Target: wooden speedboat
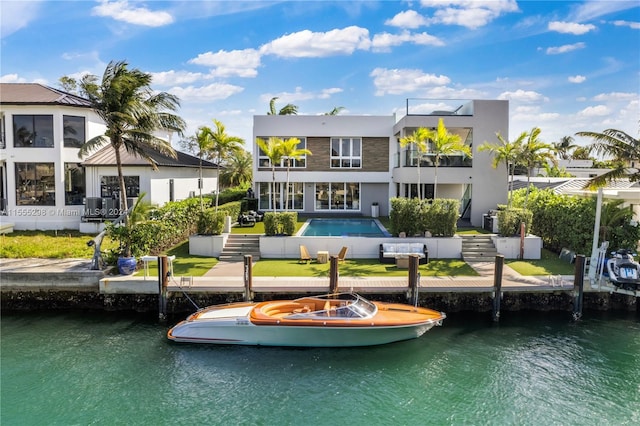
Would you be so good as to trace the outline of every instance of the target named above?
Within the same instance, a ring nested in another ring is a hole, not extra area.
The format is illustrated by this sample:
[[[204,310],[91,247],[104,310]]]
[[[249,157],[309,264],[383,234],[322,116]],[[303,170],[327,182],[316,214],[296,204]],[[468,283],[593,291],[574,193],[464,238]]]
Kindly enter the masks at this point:
[[[171,341],[198,343],[276,346],[317,347],[348,347],[377,345],[417,338],[436,325],[440,325],[446,316],[444,313],[425,308],[395,303],[372,302],[355,293],[341,293],[307,297],[285,301],[281,300],[255,303],[245,302],[211,306],[198,311],[169,330],[167,336]]]

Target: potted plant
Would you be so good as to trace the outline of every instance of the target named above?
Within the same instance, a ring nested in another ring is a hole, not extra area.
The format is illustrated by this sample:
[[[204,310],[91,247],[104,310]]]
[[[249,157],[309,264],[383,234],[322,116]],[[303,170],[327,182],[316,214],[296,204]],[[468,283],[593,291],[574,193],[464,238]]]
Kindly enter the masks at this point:
[[[137,261],[136,256],[143,255],[142,251],[145,246],[144,241],[138,241],[136,230],[136,225],[145,220],[151,207],[149,203],[142,201],[146,194],[142,192],[131,209],[125,215],[121,216],[121,221],[108,223],[106,227],[106,235],[112,239],[120,243],[116,251],[117,257],[116,263],[120,274],[125,275],[129,275],[135,272],[137,265]]]

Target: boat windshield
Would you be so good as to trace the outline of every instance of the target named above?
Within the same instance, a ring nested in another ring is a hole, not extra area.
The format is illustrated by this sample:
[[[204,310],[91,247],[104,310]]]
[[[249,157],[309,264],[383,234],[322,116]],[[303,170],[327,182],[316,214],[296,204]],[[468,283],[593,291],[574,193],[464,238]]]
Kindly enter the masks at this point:
[[[296,313],[287,316],[287,319],[344,319],[348,318],[355,319],[361,319],[371,317],[376,314],[376,305],[358,296],[346,300],[340,299],[332,301],[330,309],[326,309],[308,312]]]

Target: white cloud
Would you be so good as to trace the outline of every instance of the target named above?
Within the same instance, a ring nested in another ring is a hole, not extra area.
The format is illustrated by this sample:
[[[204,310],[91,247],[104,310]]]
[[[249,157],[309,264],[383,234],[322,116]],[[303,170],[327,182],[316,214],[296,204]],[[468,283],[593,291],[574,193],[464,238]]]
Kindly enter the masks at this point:
[[[428,25],[428,20],[423,16],[413,10],[408,10],[397,14],[391,19],[384,21],[386,25],[394,26],[404,28],[414,29],[419,27]]]
[[[0,26],[0,38],[3,38],[26,27],[33,20],[37,17],[42,2],[30,1],[1,1]]]
[[[260,53],[275,55],[281,57],[298,57],[296,58],[325,57],[335,55],[350,55],[356,50],[368,50],[371,44],[369,37],[369,32],[367,29],[355,26],[351,26],[343,29],[336,29],[326,32],[313,32],[305,30],[283,36],[264,45],[260,49]]]
[[[153,27],[158,27],[170,24],[174,21],[172,15],[164,11],[152,11],[144,7],[135,7],[126,0],[120,0],[111,2],[108,0],[100,0],[99,5],[92,8],[92,14],[103,17],[110,17],[118,21],[122,21],[130,24]]]
[[[395,46],[410,42],[411,43],[419,45],[423,45],[444,46],[444,42],[440,39],[425,32],[413,34],[406,30],[399,34],[382,33],[374,35],[372,42],[373,51],[388,51],[391,46]]]
[[[582,24],[570,22],[558,21],[551,21],[548,25],[549,30],[554,31],[566,34],[581,35],[586,33],[597,28],[594,25],[590,24]]]
[[[24,78],[18,76],[18,74],[8,74],[0,76],[0,83],[27,83],[28,81]]]
[[[533,91],[527,91],[520,89],[513,92],[508,91],[501,93],[498,97],[498,99],[505,100],[509,100],[521,102],[533,102],[548,101],[548,99],[541,94],[537,92]]]
[[[612,21],[615,26],[627,26],[632,29],[640,29],[640,22],[627,21],[621,20]]]
[[[194,83],[204,78],[203,74],[199,73],[195,73],[184,71],[172,71],[159,72],[155,73],[150,73],[153,78],[153,85],[166,86],[170,86]]]
[[[331,88],[327,89],[322,89],[321,93],[318,96],[319,99],[328,99],[332,96],[331,95],[343,92],[343,89],[339,88]]]
[[[209,102],[224,99],[241,92],[245,89],[244,88],[234,85],[222,83],[214,83],[209,85],[197,87],[192,86],[184,87],[173,87],[167,91],[179,97],[183,102],[187,101],[194,102]]]
[[[515,12],[519,11],[516,0],[422,0],[420,4],[424,7],[435,8],[434,17],[427,21],[433,24],[458,25],[473,29],[478,28],[486,25],[504,13]]]
[[[585,117],[600,117],[610,115],[611,111],[607,106],[603,105],[598,105],[596,106],[591,106],[584,109],[578,112],[578,115]]]
[[[343,89],[339,88],[330,88],[322,89],[318,92],[310,91],[312,92],[304,92],[301,87],[296,87],[294,92],[265,93],[260,96],[261,100],[266,103],[270,101],[272,98],[277,97],[276,107],[291,103],[315,99],[329,99],[334,94],[343,92]]]
[[[396,69],[376,68],[369,74],[373,78],[373,82],[376,88],[376,96],[381,96],[385,94],[398,94],[414,92],[436,85],[445,85],[450,83],[450,79],[444,75],[437,76],[434,74],[426,74],[420,70],[416,69]]]
[[[604,93],[596,95],[592,100],[599,101],[631,101],[636,100],[640,97],[638,93],[612,92],[609,93]]]
[[[570,52],[576,50],[581,49],[586,47],[586,44],[583,42],[579,42],[577,43],[554,47],[550,47],[546,49],[546,54],[552,55],[553,54],[561,54]]]
[[[211,67],[213,68],[211,75],[218,77],[240,76],[249,78],[257,76],[257,69],[261,63],[261,55],[257,50],[253,49],[226,51],[220,50],[216,53],[208,52],[199,55],[195,58],[190,60],[189,63]]]
[[[588,79],[584,76],[580,75],[575,75],[577,76],[569,76],[568,79],[569,82],[578,84],[581,83],[582,83]]]

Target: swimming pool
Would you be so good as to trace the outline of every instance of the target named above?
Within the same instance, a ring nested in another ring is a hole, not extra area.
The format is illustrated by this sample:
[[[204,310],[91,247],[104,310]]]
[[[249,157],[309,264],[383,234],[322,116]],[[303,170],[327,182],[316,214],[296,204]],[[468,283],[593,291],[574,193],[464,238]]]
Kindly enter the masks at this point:
[[[374,237],[388,237],[390,235],[382,225],[376,219],[342,218],[326,218],[321,219],[311,219],[306,222],[298,233],[299,236],[347,236]]]

